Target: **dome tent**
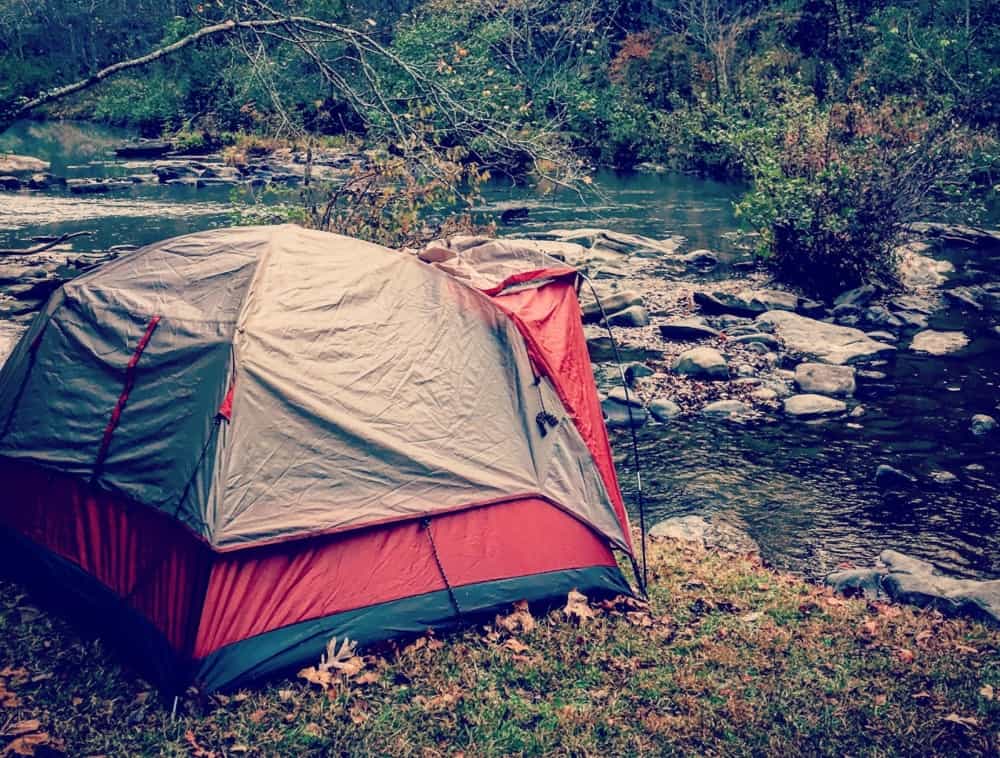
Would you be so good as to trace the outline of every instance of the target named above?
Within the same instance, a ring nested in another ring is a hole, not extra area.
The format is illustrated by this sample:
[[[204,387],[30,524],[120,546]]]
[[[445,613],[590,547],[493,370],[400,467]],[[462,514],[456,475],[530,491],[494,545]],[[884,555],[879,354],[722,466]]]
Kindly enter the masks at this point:
[[[215,230],[156,243],[74,279],[53,294],[0,371],[0,531],[8,564],[66,605],[104,621],[126,652],[164,689],[178,690],[192,682],[213,691],[314,661],[331,636],[368,643],[453,624],[519,600],[554,600],[575,588],[589,595],[628,593],[611,548],[631,552],[630,534],[585,345],[572,268],[549,265],[540,254],[499,244],[481,246],[440,264],[348,238],[289,225]]]

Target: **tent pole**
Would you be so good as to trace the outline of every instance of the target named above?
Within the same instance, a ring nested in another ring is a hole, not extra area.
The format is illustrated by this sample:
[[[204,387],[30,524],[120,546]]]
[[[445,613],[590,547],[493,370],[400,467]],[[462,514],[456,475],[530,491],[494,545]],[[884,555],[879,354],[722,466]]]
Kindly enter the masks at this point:
[[[648,596],[647,589],[648,574],[647,561],[647,543],[645,509],[645,504],[642,484],[639,453],[635,421],[633,415],[628,384],[618,347],[603,304],[592,280],[588,277],[578,272],[578,276],[588,284],[598,306],[610,339],[618,368],[626,401],[626,410],[628,414],[632,451],[636,474],[636,497],[640,520],[640,536],[642,565],[641,574],[636,577],[640,584],[641,591],[644,596]]]

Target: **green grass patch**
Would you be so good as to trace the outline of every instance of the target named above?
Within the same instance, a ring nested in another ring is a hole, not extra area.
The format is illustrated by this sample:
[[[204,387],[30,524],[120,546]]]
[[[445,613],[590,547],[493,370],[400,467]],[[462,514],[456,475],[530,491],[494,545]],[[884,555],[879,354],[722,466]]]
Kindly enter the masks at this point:
[[[169,703],[118,660],[101,640],[82,638],[69,623],[36,607],[25,590],[6,581],[0,585],[0,754],[34,750],[40,755],[280,755],[379,754],[431,756],[669,754],[996,755],[1000,728],[1000,630],[918,609],[843,598],[791,576],[767,570],[758,561],[671,542],[652,545],[649,608],[596,607],[593,620],[569,619],[559,608],[537,619],[533,630],[512,634],[501,625],[479,626],[441,640],[430,637],[364,657],[364,667],[351,677],[336,677],[325,690],[302,679],[288,679],[225,695],[185,697],[172,721]]]

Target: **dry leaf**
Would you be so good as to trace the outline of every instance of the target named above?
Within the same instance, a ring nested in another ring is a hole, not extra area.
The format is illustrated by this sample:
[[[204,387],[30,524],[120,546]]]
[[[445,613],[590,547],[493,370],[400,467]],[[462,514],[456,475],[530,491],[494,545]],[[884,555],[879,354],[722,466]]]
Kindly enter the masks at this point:
[[[522,654],[529,650],[528,646],[524,644],[515,638],[510,638],[503,643],[502,648],[510,651],[516,654]]]
[[[956,642],[955,647],[958,651],[973,655],[978,655],[980,651],[976,648],[965,645]]]
[[[378,673],[373,671],[369,671],[357,677],[354,681],[355,685],[363,686],[369,684],[373,684],[379,681],[380,677]]]
[[[322,689],[326,690],[333,684],[333,675],[329,671],[321,670],[316,667],[309,667],[303,669],[298,672],[298,677],[318,686]]]
[[[535,620],[531,614],[526,600],[521,600],[514,603],[514,611],[507,616],[502,617],[498,615],[496,617],[496,625],[513,634],[520,633],[527,633],[531,631],[535,628]]]
[[[310,722],[303,727],[303,732],[307,735],[316,738],[322,737],[324,733],[321,727],[317,724],[313,722]]]
[[[39,719],[30,719],[17,722],[3,732],[3,736],[10,737],[15,737],[38,731],[41,727]]]
[[[20,736],[7,745],[2,756],[35,756],[37,748],[49,742],[49,734],[39,732]]]
[[[914,662],[915,657],[914,653],[908,649],[899,649],[897,652],[897,656],[900,662],[907,664]]]
[[[367,704],[362,701],[358,701],[349,710],[348,714],[352,722],[357,725],[363,723],[368,720],[369,716],[367,709]]]
[[[982,697],[988,701],[993,701],[995,697],[994,689],[992,685],[986,684],[979,689],[979,693]]]
[[[886,694],[880,694],[875,696],[874,700],[875,704],[880,706],[886,704],[888,699]]]
[[[258,724],[266,717],[266,713],[263,709],[259,709],[250,714],[249,718],[252,723]]]
[[[955,723],[970,729],[975,728],[979,726],[979,722],[976,718],[970,717],[963,717],[953,712],[942,718],[945,721]]]
[[[185,734],[185,739],[190,748],[190,754],[196,758],[215,758],[216,754],[215,752],[202,747],[197,741],[193,731],[189,730]]]
[[[414,699],[414,703],[427,711],[436,711],[446,709],[455,705],[459,700],[461,696],[458,692],[453,690],[436,695],[432,697],[427,697],[418,695]]]
[[[653,626],[653,620],[648,612],[640,611],[632,611],[625,614],[628,621],[634,625],[645,628]]]
[[[563,610],[564,614],[570,619],[574,619],[581,622],[594,618],[597,614],[594,610],[590,608],[587,597],[576,590],[571,590],[567,596],[567,603]]]

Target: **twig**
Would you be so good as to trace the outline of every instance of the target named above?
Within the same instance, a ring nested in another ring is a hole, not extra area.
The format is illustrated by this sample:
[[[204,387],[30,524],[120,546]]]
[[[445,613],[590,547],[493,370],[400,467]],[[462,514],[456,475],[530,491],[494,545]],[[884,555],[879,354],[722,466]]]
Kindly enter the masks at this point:
[[[30,255],[39,253],[54,247],[67,241],[82,236],[91,236],[95,232],[88,230],[69,233],[66,233],[55,239],[29,248],[18,249],[16,248],[0,248],[0,256],[9,256]]]

